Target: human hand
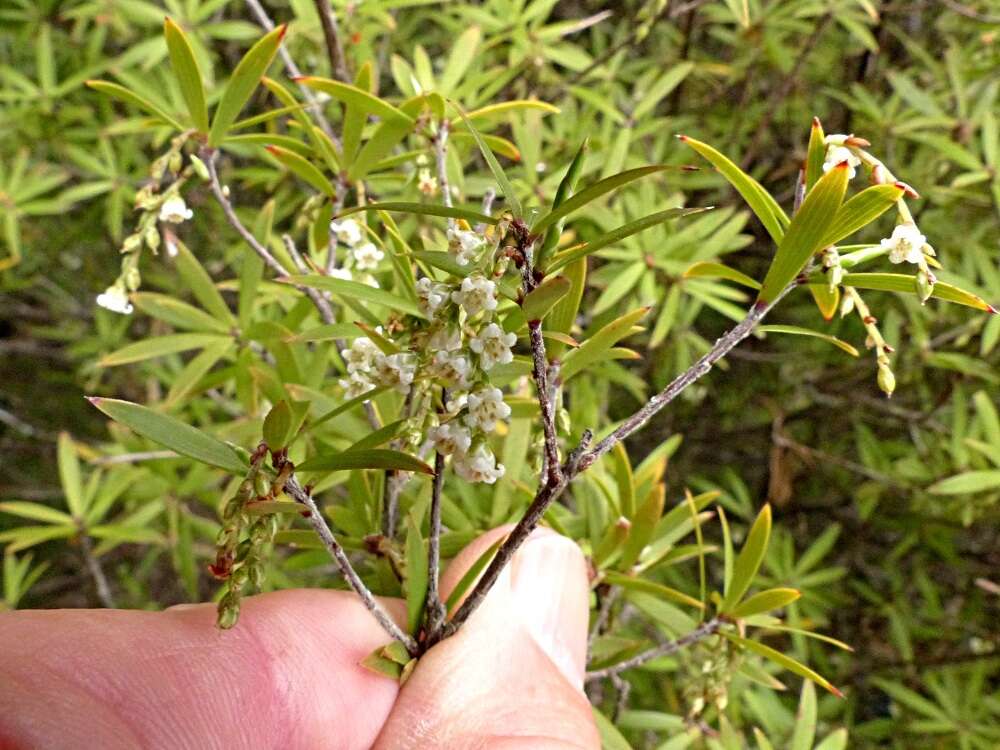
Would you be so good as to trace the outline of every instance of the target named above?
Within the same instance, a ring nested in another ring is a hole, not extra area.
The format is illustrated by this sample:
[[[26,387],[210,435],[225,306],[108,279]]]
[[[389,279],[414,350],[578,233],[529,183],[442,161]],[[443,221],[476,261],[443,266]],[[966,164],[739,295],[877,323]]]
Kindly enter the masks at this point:
[[[541,529],[519,550],[483,604],[458,633],[424,654],[405,686],[361,668],[358,662],[388,639],[354,593],[323,590],[289,590],[245,599],[239,625],[231,631],[215,630],[213,605],[184,605],[160,613],[102,610],[23,611],[0,615],[0,750],[27,748],[317,748],[399,750],[406,748],[488,748],[494,750],[598,748],[600,744],[588,702],[581,691],[586,653],[589,592],[584,558],[573,541]],[[441,579],[445,596],[470,566],[506,529],[495,529],[476,540],[455,559]],[[405,604],[386,598],[386,608],[402,620]]]

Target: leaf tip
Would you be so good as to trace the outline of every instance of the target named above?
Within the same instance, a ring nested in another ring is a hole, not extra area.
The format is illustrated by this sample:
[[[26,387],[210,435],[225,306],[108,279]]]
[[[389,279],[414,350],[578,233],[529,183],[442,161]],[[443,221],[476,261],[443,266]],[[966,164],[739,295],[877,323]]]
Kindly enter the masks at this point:
[[[683,134],[676,134],[676,138],[682,142],[687,142],[688,138],[688,136]]]
[[[288,28],[288,24],[286,23],[278,27],[278,38],[279,42],[284,38],[287,32]]]
[[[986,311],[990,314],[994,314],[992,315],[998,314],[998,309],[992,305],[988,303],[986,303]]]
[[[813,116],[812,121],[812,127],[815,129],[819,129],[822,127],[820,119],[816,116]]]
[[[849,164],[848,160],[843,160],[836,165],[834,169],[846,171],[850,165]]]
[[[916,190],[906,183],[901,181],[896,181],[893,185],[909,198],[914,199],[919,199],[921,196]]]
[[[679,170],[686,172],[690,172],[701,171],[700,167],[693,165],[681,165]]]

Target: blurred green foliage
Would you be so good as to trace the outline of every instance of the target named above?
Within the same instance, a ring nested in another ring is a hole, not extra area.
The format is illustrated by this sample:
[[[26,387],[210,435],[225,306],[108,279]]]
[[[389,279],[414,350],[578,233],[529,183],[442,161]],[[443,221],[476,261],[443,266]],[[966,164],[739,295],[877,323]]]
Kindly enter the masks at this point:
[[[849,654],[801,634],[772,633],[767,641],[841,687],[845,700],[803,689],[774,692],[775,670],[748,659],[735,674],[724,710],[708,709],[705,725],[684,720],[716,654],[707,643],[624,674],[628,701],[618,706],[622,684],[592,687],[608,747],[819,748],[860,747],[995,748],[1000,741],[1000,417],[1000,318],[908,295],[866,292],[880,331],[895,348],[896,396],[887,401],[876,387],[869,357],[851,358],[825,341],[760,332],[628,443],[634,466],[608,461],[573,488],[585,521],[558,505],[549,519],[599,552],[624,500],[653,504],[664,557],[653,592],[627,589],[612,610],[613,629],[593,655],[614,663],[644,638],[637,611],[673,638],[692,621],[676,597],[699,597],[698,547],[713,581],[724,580],[724,538],[717,520],[684,507],[685,488],[724,509],[738,550],[765,500],[774,508],[774,530],[756,585],[802,591],[785,609],[785,625],[826,634],[855,647]],[[0,439],[0,534],[5,534],[3,607],[84,606],[111,594],[119,606],[155,608],[214,595],[206,565],[213,557],[223,488],[213,468],[161,456],[156,446],[106,422],[81,397],[91,392],[162,404],[184,421],[209,424],[247,412],[226,437],[252,447],[265,412],[253,400],[272,401],[266,372],[238,394],[218,390],[239,357],[217,340],[120,367],[106,358],[131,342],[201,327],[154,309],[153,291],[182,297],[226,326],[179,256],[145,254],[141,261],[144,314],[124,318],[96,308],[92,301],[119,273],[121,243],[134,229],[133,201],[175,133],[139,110],[86,88],[87,79],[115,80],[175,114],[188,111],[160,31],[166,14],[187,34],[213,110],[237,61],[264,32],[249,5],[237,0],[10,0],[0,10]],[[393,103],[432,90],[472,111],[501,101],[537,99],[560,109],[520,108],[477,121],[520,195],[549,203],[582,140],[588,139],[585,181],[652,163],[692,164],[696,157],[672,136],[685,132],[726,152],[788,206],[807,152],[810,119],[819,115],[827,131],[861,135],[922,198],[909,204],[944,268],[937,276],[995,303],[1000,299],[1000,9],[988,0],[933,3],[867,0],[711,0],[608,3],[500,0],[474,4],[369,0],[334,4],[350,71],[370,70],[370,90]],[[571,424],[597,425],[625,417],[708,348],[752,300],[744,289],[684,274],[694,262],[719,261],[761,280],[774,254],[767,232],[716,172],[707,170],[641,181],[567,223],[565,245],[586,241],[666,207],[718,205],[714,211],[664,223],[595,253],[575,334],[594,332],[637,307],[650,306],[645,332],[629,340],[643,359],[603,361],[574,378]],[[311,251],[318,242],[303,220],[304,172],[261,146],[296,132],[294,113],[246,129],[271,135],[228,145],[223,175],[256,232],[296,230]],[[178,232],[230,302],[252,262],[201,182],[184,194],[196,217]],[[525,505],[531,488],[509,483],[492,495],[459,484],[445,510],[445,555]],[[304,73],[333,77],[312,1],[290,0],[265,5],[274,22],[291,22],[284,44]],[[333,490],[332,524],[357,546],[378,527],[365,511],[375,489],[370,475],[359,471]],[[371,164],[367,190],[378,196],[416,195],[417,171],[432,148],[416,140]],[[330,584],[324,551],[285,548],[268,569],[267,587]],[[779,322],[821,331],[862,348],[866,330],[854,315],[825,322],[806,294],[783,304]],[[479,198],[495,182],[456,123],[447,170],[459,195]],[[265,283],[257,302],[240,300],[238,314],[294,328],[308,313]],[[503,454],[534,456],[529,413],[514,413]],[[340,403],[321,382],[291,377],[322,412]],[[327,438],[342,449],[365,427],[358,415],[344,415]],[[256,340],[291,368],[310,364],[265,330]],[[428,250],[440,237],[410,217],[399,223]],[[260,87],[244,117],[281,105]],[[386,563],[370,571],[382,588],[400,587]],[[94,561],[110,579],[110,593],[95,589]],[[875,242],[892,227],[884,220],[861,239]]]

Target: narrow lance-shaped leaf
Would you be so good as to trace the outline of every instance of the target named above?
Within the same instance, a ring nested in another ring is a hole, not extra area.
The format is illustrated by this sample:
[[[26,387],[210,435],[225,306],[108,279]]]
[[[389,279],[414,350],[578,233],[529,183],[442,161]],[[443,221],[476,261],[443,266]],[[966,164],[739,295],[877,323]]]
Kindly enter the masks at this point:
[[[709,145],[684,135],[678,138],[714,165],[723,176],[741,195],[764,226],[775,242],[781,242],[785,229],[789,224],[789,219],[775,199],[758,182],[720,152]]]
[[[203,347],[220,341],[226,338],[223,334],[207,333],[182,333],[143,339],[132,343],[103,357],[98,363],[101,367],[109,367],[133,363],[149,359]]]
[[[904,274],[882,273],[850,273],[843,276],[842,285],[864,289],[899,292],[917,294],[914,278]],[[996,314],[997,310],[983,299],[974,294],[947,283],[938,281],[934,284],[932,297]]]
[[[524,318],[528,321],[542,320],[563,297],[570,291],[571,285],[570,280],[563,276],[555,276],[548,278],[525,297],[521,305]]]
[[[843,699],[843,694],[827,680],[813,670],[794,659],[774,649],[759,642],[739,637],[726,631],[720,631],[723,636],[735,643],[776,663],[780,666],[798,675],[814,682],[838,697]]]
[[[164,24],[164,33],[169,54],[171,65],[195,128],[202,134],[207,133],[209,128],[209,121],[201,73],[189,41],[180,27],[171,18],[166,18]]]
[[[671,170],[691,171],[696,168],[659,164],[627,170],[600,180],[577,192],[547,214],[536,221],[532,227],[532,232],[536,234],[542,233],[561,219],[566,216],[611,191],[643,177],[660,172]]]
[[[814,117],[812,123],[806,161],[806,187],[807,193],[813,187],[823,174],[822,168],[826,154],[825,135],[819,119]]]
[[[405,544],[406,566],[406,596],[408,620],[408,629],[411,634],[416,635],[420,631],[427,594],[428,578],[428,552],[421,535],[419,526],[412,513],[407,515],[406,525],[407,531]]]
[[[730,612],[729,616],[738,619],[779,609],[800,598],[802,593],[792,588],[777,588],[760,592],[746,599]]]
[[[449,616],[453,614],[461,602],[466,593],[478,579],[481,574],[492,561],[500,547],[507,537],[505,536],[497,540],[486,550],[482,553],[450,592],[445,602],[445,607]]]
[[[741,550],[734,563],[732,578],[721,606],[721,611],[728,614],[740,601],[753,582],[767,549],[771,528],[771,507],[766,503],[751,528]]]
[[[848,180],[847,163],[843,162],[827,172],[807,195],[778,246],[776,254],[770,266],[758,298],[759,302],[771,302],[801,272],[810,258],[823,247],[822,242],[842,202]]]
[[[576,260],[587,256],[597,251],[631,236],[672,219],[708,211],[714,207],[694,207],[690,208],[673,208],[658,212],[626,224],[578,246],[570,247],[554,256],[549,267],[546,272],[551,273]]]
[[[287,27],[283,25],[276,28],[253,45],[236,67],[225,89],[215,112],[208,140],[209,147],[217,147],[222,143],[229,129],[258,85],[281,45]]]
[[[369,114],[374,115],[383,120],[390,119],[397,119],[413,125],[414,119],[401,110],[363,89],[353,85],[325,78],[310,76],[304,76],[294,79],[298,83],[327,94],[337,100],[357,108]]]
[[[74,442],[67,432],[60,432],[58,439],[58,449],[57,453],[60,481],[68,508],[75,518],[82,519],[86,511],[82,481],[79,462]]]
[[[833,245],[869,224],[895,204],[904,193],[904,189],[894,184],[871,186],[846,201],[837,212],[828,230],[821,243],[822,248]]]
[[[147,407],[127,401],[106,398],[90,397],[89,401],[112,419],[126,425],[138,434],[182,455],[241,476],[246,472],[247,466],[234,449],[221,441],[175,418],[155,411]]]
[[[553,201],[552,207],[557,208],[570,197],[575,188],[584,163],[588,142],[586,137],[579,147],[556,191]],[[535,262],[538,267],[544,270],[547,257],[557,246],[562,232],[563,222],[561,221],[548,228],[541,244],[536,252]]]
[[[777,333],[813,337],[827,342],[855,357],[859,357],[859,353],[856,348],[844,341],[834,336],[806,328],[796,326],[775,324],[758,326],[757,331],[765,333]]]
[[[824,320],[829,321],[833,318],[839,308],[841,293],[839,285],[831,287],[829,284],[815,283],[810,283],[809,288],[815,302]]]
[[[374,303],[418,317],[425,317],[417,305],[413,302],[381,289],[368,286],[367,284],[319,275],[297,275],[277,278],[278,282],[310,287],[332,292],[349,299],[361,300]]]
[[[340,212],[336,218],[340,218],[363,211],[377,211],[396,212],[423,215],[428,215],[467,220],[470,224],[477,223],[495,224],[500,220],[472,210],[456,207],[450,207],[439,204],[427,204],[411,202],[391,202],[376,203],[353,207]]]
[[[315,165],[299,154],[286,148],[272,144],[265,147],[267,151],[292,172],[317,190],[331,198],[335,197],[336,192],[334,186],[329,180]]]
[[[509,179],[490,148],[466,115],[463,109],[455,102],[451,102],[452,106],[458,111],[468,129],[475,139],[480,150],[504,195],[506,201],[515,217],[519,218],[523,217],[523,208]]]
[[[347,451],[333,454],[319,455],[305,461],[297,467],[300,471],[323,472],[362,469],[389,469],[434,474],[433,468],[416,458],[399,451],[383,449],[370,449]]]
[[[702,261],[694,264],[684,272],[683,278],[722,278],[757,290],[761,289],[761,284],[751,277],[737,270],[716,262]]]
[[[185,127],[178,120],[154,103],[123,86],[112,82],[100,80],[88,80],[85,85],[99,92],[111,97],[135,106],[179,131],[183,131]]]
[[[201,305],[210,313],[218,319],[231,325],[235,325],[236,321],[224,299],[205,269],[186,245],[179,240],[175,240],[175,245],[177,252],[175,260],[178,270],[187,286]]]

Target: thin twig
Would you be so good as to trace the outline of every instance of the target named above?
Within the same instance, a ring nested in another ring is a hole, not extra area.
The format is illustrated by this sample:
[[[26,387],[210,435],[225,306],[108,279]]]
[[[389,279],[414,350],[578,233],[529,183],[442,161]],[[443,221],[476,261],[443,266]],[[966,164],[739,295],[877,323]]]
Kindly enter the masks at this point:
[[[104,607],[111,609],[116,607],[109,583],[99,562],[94,554],[91,539],[84,531],[80,536],[80,544],[85,563],[91,576],[94,581],[98,598]]]
[[[322,104],[311,89],[300,82],[297,82],[299,89],[313,112],[320,127],[336,146],[340,148],[340,142],[322,111]],[[247,5],[256,18],[259,25],[269,32],[276,26],[258,0],[246,0]],[[279,47],[278,51],[289,77],[296,79],[304,77],[301,71],[288,51],[283,41]]]
[[[280,235],[282,240],[288,253],[299,272],[303,274],[309,274],[309,269],[297,247],[292,237],[288,233]]]
[[[429,642],[434,642],[446,615],[446,610],[440,596],[439,582],[440,572],[441,503],[445,466],[445,457],[439,451],[435,456],[434,475],[430,508],[428,558],[427,616],[426,627]]]
[[[452,207],[452,197],[447,172],[447,144],[449,132],[449,125],[447,120],[442,120],[438,127],[438,131],[432,139],[435,155],[438,179],[444,204],[448,207]],[[449,223],[454,223],[454,219],[449,219]]]
[[[242,223],[220,182],[215,164],[218,152],[205,146],[201,151],[201,156],[209,171],[211,189],[229,223],[271,270],[280,276],[288,276],[288,271],[273,255]],[[328,301],[315,289],[298,286],[296,288],[305,293],[316,307],[324,323],[334,323],[335,317]]]
[[[595,640],[604,632],[610,617],[611,611],[614,604],[617,600],[620,593],[621,589],[617,587],[611,587],[602,598],[598,615],[590,631],[588,639],[588,654],[592,648]]]
[[[631,658],[607,668],[587,672],[586,677],[587,681],[595,680],[615,676],[626,670],[639,666],[659,657],[671,655],[717,632],[723,622],[717,618],[713,618],[700,625],[690,633],[678,639],[657,646]]]
[[[777,294],[773,301],[754,305],[740,323],[717,340],[710,350],[686,371],[679,376],[591,450],[580,447],[572,453],[557,476],[550,472],[524,515],[501,546],[480,580],[445,628],[446,635],[456,632],[482,602],[504,568],[536,527],[549,507],[561,494],[575,476],[584,471],[617,444],[645,425],[651,418],[687,388],[710,371],[713,365],[747,337],[759,321],[793,289],[800,285],[803,276]]]
[[[332,75],[347,83],[352,82],[347,67],[343,49],[340,41],[338,23],[328,0],[313,0],[320,19],[331,68]]]
[[[404,644],[411,655],[417,655],[418,645],[412,637],[403,631],[382,607],[354,569],[346,553],[333,534],[312,497],[304,489],[293,475],[285,482],[284,491],[295,500],[306,507],[309,512],[309,522],[338,566],[346,581],[361,599],[366,608],[370,611],[383,629],[391,636]]]

